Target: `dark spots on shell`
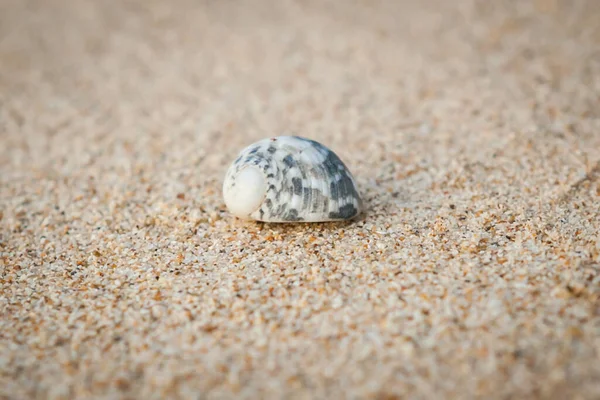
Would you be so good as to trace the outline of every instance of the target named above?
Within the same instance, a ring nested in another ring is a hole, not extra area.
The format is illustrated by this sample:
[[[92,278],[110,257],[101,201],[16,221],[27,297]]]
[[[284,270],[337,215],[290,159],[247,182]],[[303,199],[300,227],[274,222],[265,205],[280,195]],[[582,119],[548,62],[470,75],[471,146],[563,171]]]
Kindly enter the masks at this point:
[[[289,210],[285,217],[285,220],[288,221],[300,221],[303,219],[298,216],[298,210],[293,208]]]
[[[313,189],[309,188],[304,188],[303,191],[303,207],[304,209],[308,209],[310,205],[311,196],[312,192]]]
[[[276,187],[274,184],[270,184],[272,185],[269,185],[269,187],[267,191],[273,191],[277,188]]]
[[[241,156],[239,156],[235,159],[234,164],[239,164],[243,157],[244,156],[239,155]]]
[[[342,176],[338,182],[338,193],[341,198],[345,198],[351,195],[352,182],[349,180],[347,176]]]
[[[296,195],[301,196],[303,187],[302,186],[302,179],[298,177],[294,177],[293,179],[292,177],[293,193]]]
[[[351,197],[357,199],[359,198],[359,195],[351,178],[345,173],[342,176],[342,180],[344,183],[344,190],[341,194],[346,197]]]
[[[252,149],[251,149],[249,153],[250,155],[255,154],[260,150],[260,147],[258,146],[256,147],[255,147]]]
[[[329,176],[334,176],[340,172],[347,169],[343,162],[339,158],[336,154],[329,150],[325,150],[327,151],[327,155],[326,159],[323,164],[323,167],[326,171]]]
[[[264,203],[266,207],[270,210],[272,209],[272,200],[268,198],[267,198]]]
[[[326,161],[323,163],[331,163],[335,164],[339,163],[343,164],[336,154],[326,147],[320,143],[313,140],[300,137],[295,137],[302,141],[310,143],[312,147],[318,151],[318,152],[326,157]]]
[[[276,152],[277,151],[275,147],[271,146],[269,146],[267,150],[268,152],[268,153],[272,154]]]
[[[260,211],[259,209],[260,219],[263,219],[264,215],[264,211],[261,207]]]
[[[353,182],[349,176],[344,172],[341,176],[339,180],[330,184],[330,195],[333,201],[340,199],[354,198],[358,199],[359,196],[357,192]]]
[[[338,211],[336,212],[330,212],[329,214],[329,218],[334,219],[349,219],[357,215],[358,210],[356,208],[353,204],[347,204],[341,207],[340,207]]]
[[[284,157],[282,161],[283,161],[286,166],[286,167],[291,168],[295,165],[295,163],[293,159],[292,155],[286,155],[288,156]]]
[[[313,147],[320,149],[326,149],[323,145],[313,140],[297,136],[292,136],[296,139],[301,141],[310,143]]]
[[[277,217],[283,216],[287,208],[287,204],[284,203],[284,204],[279,205],[277,209],[273,215]]]
[[[331,182],[330,185],[330,196],[332,200],[337,201],[339,198],[338,187],[338,183],[336,182]]]
[[[267,173],[267,178],[270,179],[270,178],[274,178],[275,175],[273,173],[269,173],[268,175]]]

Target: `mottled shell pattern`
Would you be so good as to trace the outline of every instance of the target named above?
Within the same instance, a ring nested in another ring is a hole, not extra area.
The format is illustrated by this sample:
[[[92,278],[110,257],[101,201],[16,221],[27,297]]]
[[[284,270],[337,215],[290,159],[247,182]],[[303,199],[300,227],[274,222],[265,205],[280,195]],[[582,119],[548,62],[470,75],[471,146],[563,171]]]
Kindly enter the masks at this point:
[[[295,136],[280,136],[262,140],[242,150],[227,172],[223,185],[223,194],[226,205],[230,212],[239,218],[269,222],[320,222],[352,219],[360,214],[362,209],[362,201],[351,173],[335,153],[319,143],[311,140]]]

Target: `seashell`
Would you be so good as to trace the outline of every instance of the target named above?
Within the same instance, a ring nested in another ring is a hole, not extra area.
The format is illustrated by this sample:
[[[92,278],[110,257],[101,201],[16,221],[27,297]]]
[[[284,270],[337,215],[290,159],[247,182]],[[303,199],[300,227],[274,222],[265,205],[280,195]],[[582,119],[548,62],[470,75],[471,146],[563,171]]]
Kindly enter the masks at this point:
[[[262,140],[253,144],[242,150],[227,172],[223,185],[223,193],[225,204],[231,213],[240,218],[268,222],[320,222],[352,219],[362,212],[362,201],[352,174],[336,154],[318,142],[295,136],[280,136]]]

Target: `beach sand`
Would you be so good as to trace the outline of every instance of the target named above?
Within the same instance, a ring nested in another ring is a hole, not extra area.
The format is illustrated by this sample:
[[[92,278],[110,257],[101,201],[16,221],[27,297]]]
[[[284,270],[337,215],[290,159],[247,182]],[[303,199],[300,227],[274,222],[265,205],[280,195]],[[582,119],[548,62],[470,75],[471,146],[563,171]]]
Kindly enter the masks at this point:
[[[281,1],[196,1],[4,0],[0,10],[0,398],[13,399],[178,399],[498,398],[600,399],[600,8],[596,1]],[[220,190],[226,169],[241,149],[262,138],[292,133],[317,140],[335,151],[353,172],[367,208],[365,216],[354,222],[288,225],[241,222],[227,213]]]

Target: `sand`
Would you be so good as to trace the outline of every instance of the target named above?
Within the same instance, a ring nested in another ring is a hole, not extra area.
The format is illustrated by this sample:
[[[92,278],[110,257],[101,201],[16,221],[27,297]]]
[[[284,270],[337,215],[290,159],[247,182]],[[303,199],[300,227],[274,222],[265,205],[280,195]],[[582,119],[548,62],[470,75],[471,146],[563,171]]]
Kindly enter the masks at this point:
[[[600,11],[597,1],[281,1],[197,1],[3,0],[0,11],[0,399],[181,399],[496,398],[599,399],[600,395]],[[238,221],[227,213],[220,193],[224,172],[239,150],[258,139],[288,133],[309,137],[333,149],[353,171],[368,210],[364,218],[350,223],[279,225]]]

